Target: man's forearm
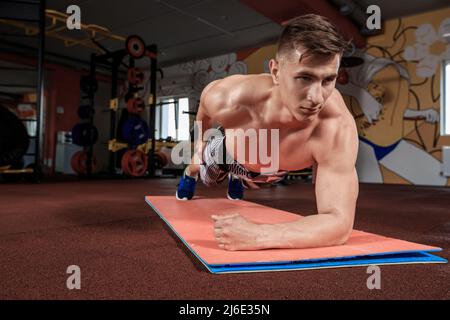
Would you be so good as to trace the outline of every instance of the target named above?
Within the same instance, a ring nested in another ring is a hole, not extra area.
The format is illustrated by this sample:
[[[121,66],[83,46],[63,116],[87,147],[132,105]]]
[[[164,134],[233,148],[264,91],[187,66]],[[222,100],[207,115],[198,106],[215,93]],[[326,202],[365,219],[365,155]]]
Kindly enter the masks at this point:
[[[340,245],[346,242],[349,236],[353,226],[353,221],[346,221],[341,215],[334,213],[329,213],[325,214],[318,214],[305,217],[293,222],[277,224],[264,224],[260,225],[260,236],[257,241],[262,248],[305,248],[320,247]]]

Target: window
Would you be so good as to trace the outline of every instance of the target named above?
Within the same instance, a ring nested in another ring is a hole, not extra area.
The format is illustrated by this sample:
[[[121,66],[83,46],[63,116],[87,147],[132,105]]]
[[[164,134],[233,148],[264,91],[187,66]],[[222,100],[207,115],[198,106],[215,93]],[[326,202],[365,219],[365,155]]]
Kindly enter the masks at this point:
[[[443,69],[441,73],[441,135],[450,135],[450,60],[445,60],[443,63]]]
[[[174,140],[180,141],[183,140],[189,140],[190,127],[189,118],[189,114],[183,112],[189,111],[189,98],[177,98],[175,99],[164,99],[156,106],[155,115],[156,122],[155,126],[156,130],[155,135],[155,139],[165,139],[170,136]]]

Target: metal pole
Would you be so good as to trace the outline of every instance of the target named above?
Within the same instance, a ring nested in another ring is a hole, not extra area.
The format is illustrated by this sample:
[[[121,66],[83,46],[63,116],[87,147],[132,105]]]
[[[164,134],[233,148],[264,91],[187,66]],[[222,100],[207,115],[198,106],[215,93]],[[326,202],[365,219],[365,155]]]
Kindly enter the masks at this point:
[[[88,147],[87,152],[87,158],[86,173],[88,178],[92,177],[93,165],[92,167],[93,161],[93,154],[94,144]],[[91,60],[89,76],[90,78],[95,80],[96,82],[96,69],[95,56],[93,53],[91,56]],[[89,105],[93,108],[95,108],[95,92],[91,91],[88,96],[89,101]],[[94,115],[92,115],[89,120],[89,124],[90,123],[92,127],[94,124]],[[91,138],[93,142],[93,134],[91,131]]]
[[[43,134],[44,102],[44,65],[45,43],[45,14],[46,2],[45,0],[41,0],[39,6],[39,25],[38,48],[38,60],[37,65],[38,69],[37,80],[37,91],[36,110],[37,118],[36,127],[35,150],[35,164],[34,175],[36,182],[39,178],[39,172],[41,165],[41,159],[43,148]]]
[[[149,176],[154,178],[155,174],[154,154],[156,145],[155,140],[155,135],[156,113],[156,102],[157,98],[156,93],[157,93],[156,88],[157,88],[156,84],[157,78],[157,58],[156,60],[157,49],[156,45],[152,45],[151,50],[155,55],[151,59],[151,63],[150,86],[150,92],[152,99],[150,107],[149,118],[150,135],[151,143],[151,149],[149,153]]]
[[[119,64],[122,60],[122,56],[115,54],[112,59],[111,88],[111,99],[117,98],[118,88],[118,72]],[[111,109],[110,114],[110,140],[116,139],[116,129],[115,131],[116,123],[116,118],[117,112],[113,109]],[[115,174],[116,162],[116,152],[110,152],[109,161],[109,171],[111,174]]]

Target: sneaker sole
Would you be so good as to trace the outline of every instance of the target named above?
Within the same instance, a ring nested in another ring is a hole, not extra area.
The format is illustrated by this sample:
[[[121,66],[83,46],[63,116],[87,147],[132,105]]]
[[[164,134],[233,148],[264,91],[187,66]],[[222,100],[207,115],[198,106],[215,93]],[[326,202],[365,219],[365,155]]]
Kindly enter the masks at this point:
[[[242,198],[232,198],[227,192],[227,198],[232,201],[238,201],[244,199]]]
[[[180,198],[179,199],[178,194],[177,191],[175,195],[177,200],[182,201],[188,201],[191,199],[186,198],[188,197]]]

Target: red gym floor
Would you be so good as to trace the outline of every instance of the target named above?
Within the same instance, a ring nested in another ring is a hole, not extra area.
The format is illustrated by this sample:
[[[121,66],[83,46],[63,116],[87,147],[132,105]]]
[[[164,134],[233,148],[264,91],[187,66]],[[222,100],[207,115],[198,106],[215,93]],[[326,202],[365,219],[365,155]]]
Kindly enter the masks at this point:
[[[445,264],[381,266],[381,290],[368,290],[366,284],[368,275],[365,267],[265,273],[213,275],[207,272],[173,235],[144,201],[144,195],[173,195],[177,181],[173,179],[149,180],[58,181],[39,184],[0,184],[0,299],[450,299],[450,266]],[[443,188],[361,184],[355,228],[361,230],[444,248],[439,256],[450,259],[450,189]],[[297,181],[289,186],[279,186],[248,192],[245,199],[283,210],[305,214],[313,213],[315,208],[313,185]],[[66,286],[68,265],[78,265],[81,269],[81,290],[68,290]],[[199,186],[197,194],[215,197],[224,196],[226,185],[211,189]]]

